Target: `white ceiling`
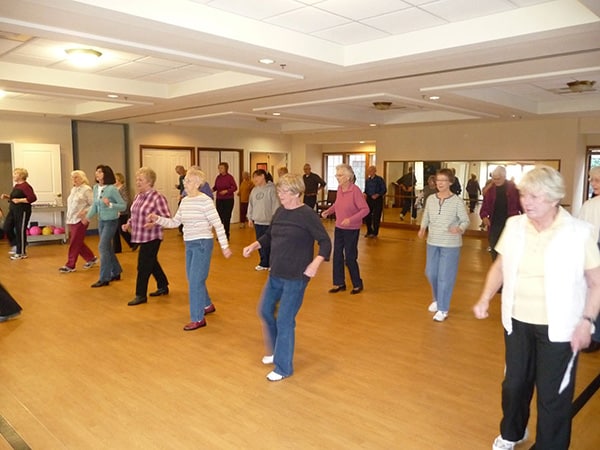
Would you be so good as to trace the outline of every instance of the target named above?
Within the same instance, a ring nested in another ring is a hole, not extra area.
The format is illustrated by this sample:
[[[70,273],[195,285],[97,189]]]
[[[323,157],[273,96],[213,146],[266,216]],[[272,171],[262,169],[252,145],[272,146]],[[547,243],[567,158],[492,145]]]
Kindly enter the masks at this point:
[[[64,117],[83,120],[242,128],[277,133],[311,132],[446,121],[481,120],[600,114],[600,82],[585,92],[571,92],[566,83],[578,80],[600,81],[600,0],[179,0],[159,1],[137,0],[5,0],[0,3],[0,88],[7,93],[0,100],[0,114]],[[76,68],[66,59],[65,48],[87,47],[103,53],[95,67]],[[388,111],[375,109],[373,102],[392,102]],[[257,62],[261,57],[276,60],[271,66]]]

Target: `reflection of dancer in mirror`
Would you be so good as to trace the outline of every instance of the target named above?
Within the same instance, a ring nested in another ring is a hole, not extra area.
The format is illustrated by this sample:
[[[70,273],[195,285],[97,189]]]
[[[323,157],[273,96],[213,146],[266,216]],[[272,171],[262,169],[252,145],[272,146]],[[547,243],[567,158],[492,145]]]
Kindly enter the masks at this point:
[[[401,201],[402,209],[400,215],[400,220],[404,220],[404,217],[410,210],[412,219],[416,219],[417,215],[417,211],[415,207],[415,202],[416,198],[415,191],[417,180],[415,175],[413,172],[413,168],[412,166],[408,168],[408,172],[399,179],[398,178],[397,183],[400,189]]]

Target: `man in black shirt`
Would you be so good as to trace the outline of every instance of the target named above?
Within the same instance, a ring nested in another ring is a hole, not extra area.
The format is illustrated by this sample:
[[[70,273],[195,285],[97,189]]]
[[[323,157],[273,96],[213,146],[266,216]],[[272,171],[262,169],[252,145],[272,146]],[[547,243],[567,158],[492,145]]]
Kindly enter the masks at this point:
[[[318,192],[325,187],[326,183],[320,176],[316,174],[311,172],[311,166],[307,162],[303,168],[304,174],[302,178],[305,186],[305,190],[303,200],[304,204],[305,204],[314,210],[316,205]]]

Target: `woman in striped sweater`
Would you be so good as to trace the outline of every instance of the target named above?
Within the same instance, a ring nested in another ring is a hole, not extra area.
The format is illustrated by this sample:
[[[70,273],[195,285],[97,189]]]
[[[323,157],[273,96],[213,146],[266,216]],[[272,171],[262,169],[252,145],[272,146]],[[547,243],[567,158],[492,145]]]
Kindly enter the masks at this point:
[[[433,300],[429,307],[429,312],[436,312],[432,319],[441,323],[447,318],[452,294],[455,284],[462,242],[462,235],[468,227],[469,220],[463,200],[449,190],[454,180],[454,173],[449,169],[445,168],[438,171],[436,175],[436,185],[438,192],[428,197],[425,207],[422,220],[418,234],[419,238],[423,238],[428,228],[427,245],[427,257],[425,273],[431,285],[433,293]]]
[[[155,223],[166,228],[176,228],[183,223],[183,238],[185,243],[186,265],[186,273],[188,282],[191,322],[184,326],[184,331],[191,331],[206,326],[205,314],[215,312],[215,307],[212,303],[206,287],[206,280],[208,276],[213,246],[213,238],[212,227],[216,230],[218,240],[225,258],[229,258],[232,254],[226,235],[225,230],[212,200],[198,189],[206,182],[206,176],[202,171],[191,167],[183,180],[187,196],[182,199],[177,212],[173,218],[161,217],[153,213],[148,215],[149,227]]]

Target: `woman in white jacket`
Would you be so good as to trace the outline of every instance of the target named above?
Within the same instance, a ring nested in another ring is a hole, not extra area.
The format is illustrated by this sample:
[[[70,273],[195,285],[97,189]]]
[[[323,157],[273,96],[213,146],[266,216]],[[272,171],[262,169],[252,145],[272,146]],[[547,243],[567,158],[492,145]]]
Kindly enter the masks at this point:
[[[536,448],[569,449],[571,429],[571,403],[573,398],[577,352],[588,346],[600,306],[600,255],[591,225],[574,218],[558,205],[565,194],[564,183],[559,173],[553,168],[540,166],[525,174],[519,185],[521,201],[525,214],[509,218],[496,248],[499,254],[488,273],[482,293],[474,309],[475,317],[482,319],[487,317],[490,300],[502,285],[502,323],[505,329],[506,365],[505,378],[502,385],[502,402],[503,416],[500,426],[500,434],[493,443],[493,450],[508,450],[527,439],[527,425],[534,386],[537,391],[537,407]]]

